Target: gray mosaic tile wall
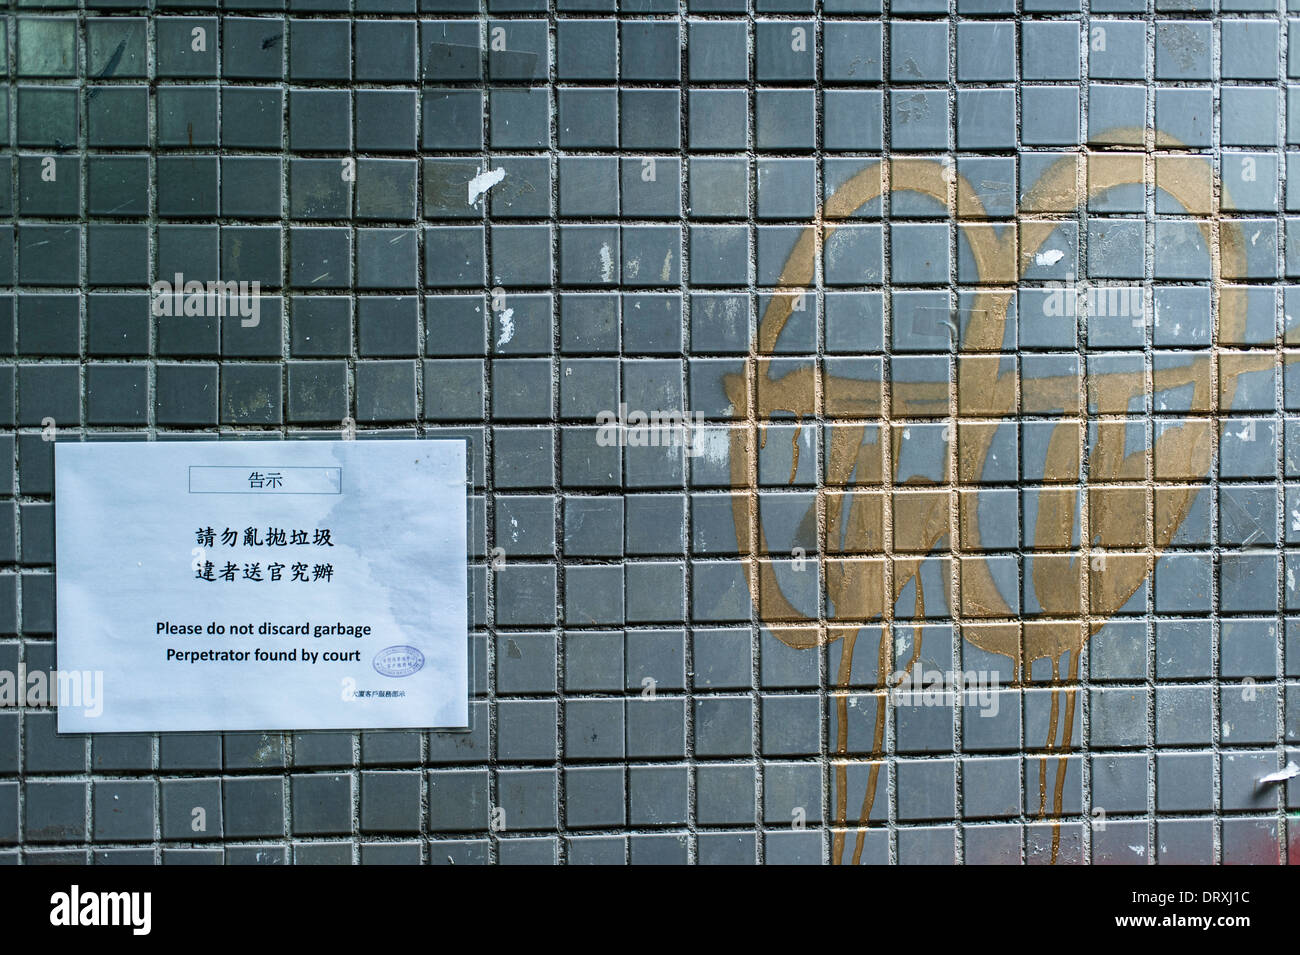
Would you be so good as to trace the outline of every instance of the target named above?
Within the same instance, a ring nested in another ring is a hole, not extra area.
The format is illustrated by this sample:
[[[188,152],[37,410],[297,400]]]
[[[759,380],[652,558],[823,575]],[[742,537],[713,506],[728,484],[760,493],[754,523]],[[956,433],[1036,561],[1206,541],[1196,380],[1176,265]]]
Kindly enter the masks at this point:
[[[17,0],[5,16],[0,243],[0,459],[12,462],[0,523],[0,671],[53,666],[52,439],[467,434],[473,445],[474,730],[466,735],[408,732],[59,737],[52,711],[0,708],[0,862],[1272,863],[1300,859],[1300,782],[1259,782],[1300,757],[1300,416],[1297,353],[1300,196],[1285,176],[1300,147],[1300,1],[1262,0],[865,0],[418,0]],[[150,315],[151,283],[174,278],[259,282],[262,322]],[[598,415],[699,413],[691,445],[603,441]],[[894,695],[900,673],[955,672],[989,696]]]

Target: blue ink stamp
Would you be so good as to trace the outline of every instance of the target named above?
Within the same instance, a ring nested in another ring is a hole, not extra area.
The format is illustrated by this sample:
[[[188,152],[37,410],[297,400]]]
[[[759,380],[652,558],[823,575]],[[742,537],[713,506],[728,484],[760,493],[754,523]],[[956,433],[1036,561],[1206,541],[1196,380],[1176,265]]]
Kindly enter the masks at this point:
[[[398,678],[413,675],[423,668],[425,661],[423,653],[415,647],[404,645],[396,645],[384,649],[378,652],[373,661],[374,670],[387,677]]]

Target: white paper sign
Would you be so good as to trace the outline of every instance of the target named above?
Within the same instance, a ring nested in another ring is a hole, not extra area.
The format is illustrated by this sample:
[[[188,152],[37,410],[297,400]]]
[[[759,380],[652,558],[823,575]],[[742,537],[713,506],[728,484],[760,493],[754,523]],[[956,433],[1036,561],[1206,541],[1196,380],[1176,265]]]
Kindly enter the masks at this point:
[[[421,440],[128,442],[56,443],[55,449],[58,724],[59,732],[192,731],[468,727],[466,448],[464,440]]]

